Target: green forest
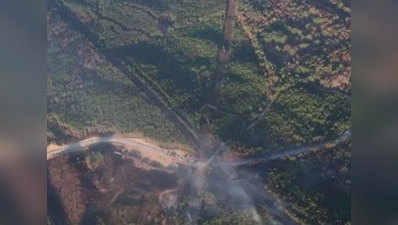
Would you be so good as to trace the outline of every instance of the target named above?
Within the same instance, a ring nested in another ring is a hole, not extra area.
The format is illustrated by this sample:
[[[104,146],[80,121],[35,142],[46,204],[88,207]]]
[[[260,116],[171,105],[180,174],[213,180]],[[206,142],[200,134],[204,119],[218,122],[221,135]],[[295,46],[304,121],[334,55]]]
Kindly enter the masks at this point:
[[[194,149],[201,145],[197,135],[208,132],[227,144],[236,157],[247,158],[282,152],[289,149],[315,145],[335,140],[351,128],[351,0],[120,0],[50,0],[48,8],[48,90],[47,139],[49,143],[65,144],[94,135],[104,136],[115,133],[136,133],[163,143],[176,143],[190,146]],[[284,202],[289,215],[301,224],[327,224],[350,225],[350,198],[351,138],[343,142],[325,150],[254,165],[250,169],[261,173],[267,191],[276,195]],[[200,225],[240,225],[251,224],[244,214],[226,211],[212,218],[201,220]],[[267,214],[259,205],[258,211]]]

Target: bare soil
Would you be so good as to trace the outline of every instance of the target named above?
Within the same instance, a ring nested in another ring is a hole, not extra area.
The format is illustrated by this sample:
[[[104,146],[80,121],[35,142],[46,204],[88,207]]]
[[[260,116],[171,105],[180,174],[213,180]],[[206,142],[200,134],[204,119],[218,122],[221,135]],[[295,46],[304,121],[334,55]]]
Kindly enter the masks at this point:
[[[178,181],[175,173],[159,164],[154,164],[151,160],[143,158],[140,154],[130,154],[128,158],[116,153],[120,153],[118,147],[108,144],[101,144],[90,147],[89,151],[63,155],[48,161],[48,204],[50,217],[55,225],[61,224],[76,225],[115,224],[119,225],[128,224],[144,225],[159,224],[169,224],[166,214],[159,199],[160,194],[176,189]],[[87,163],[95,163],[95,167]]]

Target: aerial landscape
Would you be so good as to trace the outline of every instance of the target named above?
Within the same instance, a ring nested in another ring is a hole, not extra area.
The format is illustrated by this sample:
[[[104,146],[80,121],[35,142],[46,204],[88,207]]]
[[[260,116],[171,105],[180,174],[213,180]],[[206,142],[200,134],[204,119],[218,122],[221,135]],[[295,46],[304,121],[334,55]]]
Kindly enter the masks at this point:
[[[265,225],[269,224],[338,225],[351,225],[351,45],[351,0],[49,0],[47,20],[48,38],[47,157],[47,225]]]

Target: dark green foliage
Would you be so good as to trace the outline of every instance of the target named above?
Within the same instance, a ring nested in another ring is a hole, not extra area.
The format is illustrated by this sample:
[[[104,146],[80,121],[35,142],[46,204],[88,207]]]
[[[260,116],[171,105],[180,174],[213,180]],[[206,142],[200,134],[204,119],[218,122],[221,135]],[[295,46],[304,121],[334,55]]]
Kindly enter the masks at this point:
[[[287,207],[297,215],[302,220],[309,224],[349,224],[351,217],[350,210],[351,188],[350,190],[351,178],[350,174],[351,164],[351,154],[347,149],[351,149],[351,142],[348,142],[322,153],[313,154],[293,160],[274,162],[270,167],[272,168],[267,173],[271,188],[282,195],[280,196],[288,203]]]
[[[184,142],[183,135],[177,125],[167,117],[166,110],[154,101],[137,80],[143,80],[144,84],[155,91],[168,110],[175,111],[195,127],[205,125],[225,142],[239,147],[239,152],[247,155],[274,152],[290,147],[311,144],[333,139],[351,127],[350,67],[351,59],[349,4],[345,1],[297,1],[241,0],[239,9],[245,22],[237,21],[233,35],[230,59],[222,69],[219,96],[212,96],[211,91],[216,79],[218,49],[224,41],[222,28],[225,6],[225,0],[85,0],[53,0],[74,16],[72,21],[64,21],[50,10],[49,23],[49,83],[48,110],[52,118],[69,129],[81,131],[91,128],[102,128],[114,132],[139,132],[156,139]],[[327,208],[331,200],[323,193],[324,187],[309,190],[297,185],[300,181],[299,163],[293,162],[289,169],[277,168],[272,175],[272,184],[281,185],[275,191],[282,194],[298,194],[291,200],[295,205],[305,201],[308,205],[293,212],[302,216],[309,224],[321,224],[325,221],[332,223],[348,217],[346,207],[341,210]],[[210,221],[203,221],[203,225],[228,224],[251,224],[238,216],[225,214]],[[53,127],[50,131],[57,139],[62,132]],[[312,221],[307,220],[319,209],[318,217]],[[343,195],[340,203],[347,201]],[[327,211],[331,216],[325,217]]]
[[[86,25],[99,36],[98,43],[93,44],[98,47],[104,45],[106,49],[105,53],[122,64],[126,64],[133,76],[139,76],[148,81],[163,97],[173,109],[183,113],[193,122],[210,121],[215,132],[226,141],[232,141],[251,148],[278,148],[287,145],[297,145],[335,137],[347,128],[350,115],[349,98],[339,93],[323,93],[326,83],[325,74],[335,74],[341,72],[341,62],[333,59],[330,55],[335,49],[345,51],[347,42],[330,43],[329,34],[312,30],[327,22],[322,14],[314,8],[318,6],[310,2],[297,12],[296,16],[291,18],[273,14],[278,19],[267,26],[252,25],[254,29],[259,29],[257,37],[266,57],[274,68],[278,79],[270,91],[267,85],[269,79],[263,72],[261,61],[256,54],[257,49],[244,35],[238,25],[235,30],[231,58],[221,82],[221,95],[216,106],[209,110],[204,110],[212,97],[209,93],[214,80],[217,63],[217,47],[223,42],[222,24],[224,7],[221,1],[208,2],[204,0],[200,1],[118,1],[114,2],[105,0],[101,2],[91,1],[87,4],[70,1],[65,1],[67,7],[81,19],[94,15],[90,24],[94,23],[99,26]],[[87,105],[97,105],[102,101],[108,106],[125,105],[124,111],[133,109],[131,105],[121,103],[121,96],[135,96],[139,93],[132,83],[128,85],[106,80],[94,85],[91,91],[84,80],[91,81],[97,76],[91,71],[81,73],[84,88],[72,91],[79,99],[71,97],[64,100],[66,105],[71,105],[71,109],[63,116],[68,120],[79,117],[75,125],[86,123],[103,113],[94,108],[87,108]],[[69,66],[76,59],[56,56],[51,61],[62,61],[65,65],[49,62],[57,75],[53,78],[56,84],[69,81],[71,72]],[[252,6],[266,15],[274,13],[269,1],[242,1],[241,7]],[[115,129],[132,130],[138,129],[150,132],[152,125],[124,125]],[[169,18],[171,27],[164,31],[158,18]],[[297,9],[298,2],[294,1],[286,6],[287,13]],[[84,100],[87,91],[96,96],[96,100]],[[269,91],[280,92],[278,98],[274,100],[269,96]],[[105,10],[98,12],[95,6],[102,3]],[[294,68],[286,65],[294,61],[299,63]],[[345,29],[342,25],[336,22],[335,29]],[[113,100],[105,97],[111,93],[115,94]],[[101,91],[110,89],[101,99]],[[66,109],[58,109],[58,113],[64,113]],[[105,111],[119,111],[110,109]]]

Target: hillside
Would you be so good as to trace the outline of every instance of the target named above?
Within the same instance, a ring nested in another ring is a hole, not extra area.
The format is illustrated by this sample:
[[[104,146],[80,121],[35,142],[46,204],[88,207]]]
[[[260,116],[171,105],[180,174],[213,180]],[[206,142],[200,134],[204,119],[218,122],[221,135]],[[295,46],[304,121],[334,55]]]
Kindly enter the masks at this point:
[[[224,158],[247,159],[275,154],[292,149],[333,141],[351,129],[351,1],[345,0],[149,0],[50,0],[48,14],[48,93],[47,142],[59,145],[72,143],[94,136],[106,136],[119,133],[136,135],[163,145],[180,146],[197,152],[200,157],[208,159],[218,153],[218,144],[209,145],[208,136],[229,147]],[[246,165],[233,169],[261,177],[255,187],[262,186],[261,195],[274,195],[286,205],[289,217],[306,224],[349,224],[350,160],[351,138],[335,146],[296,156]],[[231,208],[218,206],[222,211],[198,221],[199,224],[246,224],[242,211]],[[262,203],[255,206],[261,217],[267,218],[267,207]],[[75,163],[60,158],[59,163],[69,167]],[[215,178],[221,176],[222,168],[213,170]],[[142,224],[161,224],[150,220],[143,220]]]

